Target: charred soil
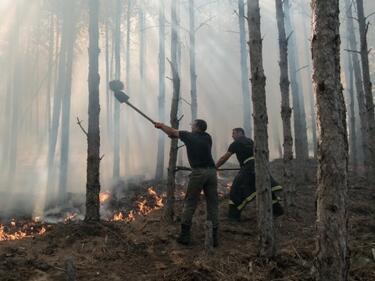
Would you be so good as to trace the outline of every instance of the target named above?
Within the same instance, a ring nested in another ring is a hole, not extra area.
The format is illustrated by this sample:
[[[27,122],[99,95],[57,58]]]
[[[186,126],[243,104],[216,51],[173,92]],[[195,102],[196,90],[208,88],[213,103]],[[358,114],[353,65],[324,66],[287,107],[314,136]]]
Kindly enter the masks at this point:
[[[305,182],[297,187],[298,217],[292,219],[285,216],[275,218],[277,254],[273,260],[264,260],[257,255],[257,225],[255,207],[255,202],[248,205],[240,223],[226,220],[227,200],[223,197],[220,204],[221,215],[220,236],[220,246],[211,254],[205,253],[204,242],[205,203],[203,199],[196,212],[192,232],[192,245],[182,246],[176,243],[175,238],[179,231],[178,217],[175,224],[167,224],[160,219],[162,214],[162,208],[153,210],[144,215],[138,215],[131,222],[117,221],[105,221],[89,224],[81,221],[55,224],[46,227],[46,232],[40,235],[39,232],[32,237],[13,241],[0,241],[0,281],[47,280],[111,280],[287,280],[312,280],[315,243],[315,185],[313,180],[315,172],[314,163],[310,163],[310,173]],[[349,224],[351,259],[350,280],[375,280],[375,199],[374,188],[368,185],[363,178],[353,175],[350,179],[349,202]],[[272,164],[272,169],[276,179],[281,177],[281,162],[277,161]],[[229,174],[219,181],[222,187],[232,180]],[[179,201],[177,213],[181,213],[182,201]]]

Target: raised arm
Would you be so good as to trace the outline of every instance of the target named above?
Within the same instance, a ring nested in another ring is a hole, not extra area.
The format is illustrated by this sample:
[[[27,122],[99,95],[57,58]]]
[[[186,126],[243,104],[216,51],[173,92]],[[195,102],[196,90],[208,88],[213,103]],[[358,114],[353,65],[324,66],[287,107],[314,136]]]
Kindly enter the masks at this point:
[[[179,131],[162,123],[155,122],[155,128],[157,128],[161,130],[171,138],[179,138]]]
[[[232,153],[228,151],[229,152],[227,152],[217,161],[216,166],[217,169],[221,167],[232,155],[234,153]]]

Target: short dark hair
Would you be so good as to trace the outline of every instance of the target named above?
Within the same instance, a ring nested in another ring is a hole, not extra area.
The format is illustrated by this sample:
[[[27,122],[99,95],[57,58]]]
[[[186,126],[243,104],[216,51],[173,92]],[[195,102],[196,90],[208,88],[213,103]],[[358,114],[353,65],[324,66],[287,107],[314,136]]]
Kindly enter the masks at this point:
[[[238,133],[243,133],[241,134],[245,135],[245,133],[244,129],[239,127],[240,128],[234,128],[233,131],[236,131]]]
[[[200,131],[205,132],[207,129],[207,122],[204,120],[200,119],[196,119],[195,122],[197,129],[198,127]]]

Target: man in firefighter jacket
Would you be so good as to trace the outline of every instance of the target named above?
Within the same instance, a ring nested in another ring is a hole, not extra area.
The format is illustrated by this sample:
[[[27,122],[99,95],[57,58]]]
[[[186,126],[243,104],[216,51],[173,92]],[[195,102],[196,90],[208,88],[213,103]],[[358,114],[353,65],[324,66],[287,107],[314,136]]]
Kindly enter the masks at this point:
[[[217,161],[216,168],[219,168],[235,153],[241,168],[233,181],[230,192],[230,196],[228,218],[232,220],[240,220],[241,214],[242,211],[249,202],[253,201],[256,197],[255,173],[254,152],[254,144],[252,140],[246,136],[244,130],[241,128],[236,128],[232,130],[232,137],[234,141],[229,147],[227,152]],[[272,189],[273,211],[274,216],[279,216],[283,214],[283,209],[279,201],[280,200],[274,193],[283,189],[270,175]]]

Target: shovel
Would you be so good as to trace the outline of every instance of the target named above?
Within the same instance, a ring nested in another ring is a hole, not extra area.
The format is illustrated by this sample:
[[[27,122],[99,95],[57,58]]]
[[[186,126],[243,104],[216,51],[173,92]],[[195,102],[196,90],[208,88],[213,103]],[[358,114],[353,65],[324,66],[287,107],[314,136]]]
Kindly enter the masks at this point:
[[[130,97],[124,92],[124,84],[119,80],[114,80],[109,82],[110,89],[114,92],[115,98],[121,103],[125,103],[153,124],[154,124],[155,126],[156,122],[144,113],[139,109],[129,102]]]

